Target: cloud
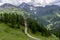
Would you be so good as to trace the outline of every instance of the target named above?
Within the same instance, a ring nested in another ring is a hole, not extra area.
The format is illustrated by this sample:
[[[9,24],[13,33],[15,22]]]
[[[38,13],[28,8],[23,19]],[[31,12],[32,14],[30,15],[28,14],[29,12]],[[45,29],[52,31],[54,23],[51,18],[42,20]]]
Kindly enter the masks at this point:
[[[32,5],[37,6],[41,6],[45,7],[47,5],[59,5],[60,4],[60,0],[34,0],[34,2],[32,2]]]
[[[29,4],[32,5],[37,6],[41,6],[52,5],[59,5],[60,4],[60,0],[0,0],[0,5],[3,3],[9,3],[14,5],[18,5],[17,6],[24,2]]]
[[[24,2],[27,3],[31,1],[32,0],[0,0],[0,4],[3,3],[9,3],[14,5],[18,5],[17,6]]]

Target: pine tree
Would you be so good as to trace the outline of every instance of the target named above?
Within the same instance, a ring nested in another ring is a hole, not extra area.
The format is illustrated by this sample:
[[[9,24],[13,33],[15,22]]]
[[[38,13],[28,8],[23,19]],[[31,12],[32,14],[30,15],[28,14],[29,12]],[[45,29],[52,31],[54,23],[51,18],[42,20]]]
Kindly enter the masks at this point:
[[[4,18],[5,19],[3,19],[6,24],[8,21],[8,14],[6,13],[3,14]]]
[[[20,28],[20,24],[19,21],[20,23],[20,19],[19,16],[21,15],[16,14],[16,20],[17,28]]]
[[[11,15],[11,21],[10,19],[11,25],[12,26],[10,27],[15,28],[16,21],[15,18],[15,14],[13,12]]]
[[[20,15],[20,18],[19,23],[24,26],[24,19],[22,15]]]

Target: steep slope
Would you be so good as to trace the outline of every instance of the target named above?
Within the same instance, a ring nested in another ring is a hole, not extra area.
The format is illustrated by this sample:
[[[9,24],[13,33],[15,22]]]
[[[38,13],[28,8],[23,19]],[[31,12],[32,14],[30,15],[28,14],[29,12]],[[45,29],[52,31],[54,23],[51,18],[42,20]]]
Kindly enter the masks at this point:
[[[53,5],[52,6],[46,6],[46,7],[35,7],[33,5],[28,5],[28,4],[24,3],[21,4],[21,5],[18,6],[15,6],[7,3],[1,6],[0,6],[0,10],[2,12],[4,11],[4,12],[8,12],[9,13],[9,12],[18,12],[18,14],[20,14],[20,12],[19,11],[23,9],[24,10],[31,13],[30,14],[27,13],[27,15],[30,15],[32,19],[34,19],[37,20],[40,23],[44,24],[45,26],[52,26],[50,24],[52,24],[54,29],[54,25],[57,25],[53,23],[56,23],[56,21],[58,21],[60,18],[58,15],[60,13],[59,11],[60,11],[60,7],[59,6]],[[2,11],[2,10],[4,10]],[[8,11],[9,10],[9,12]],[[14,10],[12,11],[12,10]],[[23,13],[23,12],[22,12]],[[31,14],[31,15],[30,14]],[[58,19],[58,20],[57,19]],[[49,27],[48,27],[49,28]]]
[[[58,13],[59,15],[60,7],[55,5],[54,5],[43,7],[35,7],[31,5],[25,4],[27,3],[22,3],[19,7],[22,9],[27,10],[25,11],[29,12],[35,16],[37,20],[44,24],[45,25],[49,24],[49,20],[51,20],[51,18],[53,22],[55,19],[54,18]],[[58,17],[59,16],[55,17],[58,18]],[[52,19],[52,18],[53,18],[54,19]]]
[[[27,11],[28,12],[29,12],[34,15],[33,20],[35,18],[38,22],[39,23],[43,23],[46,27],[47,29],[52,30],[50,31],[56,35],[56,36],[60,38],[60,32],[59,34],[60,30],[59,32],[60,28],[60,6],[52,5],[44,7],[35,7],[31,5],[29,5],[25,3],[24,3],[19,6],[19,7]]]
[[[16,40],[34,40],[28,37],[27,35],[25,35],[24,31],[23,30],[24,30],[24,26],[22,27],[22,29],[13,29],[11,28],[12,33],[11,31],[12,35],[10,34],[10,27],[7,25],[6,24],[1,24],[1,29],[6,31],[5,31],[3,31],[3,34],[1,33],[1,35],[4,35],[4,36],[3,36],[4,38],[0,38],[4,40],[10,40],[11,39],[11,40],[15,40],[15,38],[16,38]],[[26,14],[26,17],[29,17],[32,16],[31,18],[33,17],[34,18],[35,16],[33,14],[30,14],[27,12],[21,9],[19,9],[14,7],[13,8],[10,7],[10,8],[4,8],[0,10],[0,13],[4,14],[3,13],[10,13],[10,14],[13,13],[16,14],[17,13],[17,14],[20,14],[23,15]],[[41,34],[37,32],[37,34],[32,34],[31,31],[29,32],[33,37],[36,37],[42,39],[42,40],[46,40],[47,38],[43,36],[41,36]],[[54,36],[51,36],[49,37],[49,40],[57,40],[57,37]],[[7,28],[7,30],[4,29],[6,28],[5,26],[8,26]],[[5,33],[5,31],[7,32],[7,30],[9,31],[8,33]],[[14,34],[17,33],[16,35],[18,35],[19,37],[16,36]],[[7,39],[7,36],[9,36],[8,38],[10,39]],[[20,30],[22,33],[20,34]],[[3,26],[5,27],[2,29]],[[6,36],[6,39],[5,39],[5,36]],[[19,35],[21,35],[20,37]],[[37,35],[39,35],[38,37]],[[12,37],[12,39],[10,37]],[[31,15],[29,16],[29,15]],[[13,33],[13,32],[15,32]],[[5,35],[5,34],[7,34]],[[6,36],[6,35],[8,35]],[[23,37],[25,37],[23,38]],[[23,30],[22,30],[23,29]],[[12,30],[13,30],[13,31]],[[10,36],[11,35],[11,36]],[[26,36],[27,36],[27,37]],[[17,38],[16,37],[17,37]],[[51,38],[52,37],[52,38]]]

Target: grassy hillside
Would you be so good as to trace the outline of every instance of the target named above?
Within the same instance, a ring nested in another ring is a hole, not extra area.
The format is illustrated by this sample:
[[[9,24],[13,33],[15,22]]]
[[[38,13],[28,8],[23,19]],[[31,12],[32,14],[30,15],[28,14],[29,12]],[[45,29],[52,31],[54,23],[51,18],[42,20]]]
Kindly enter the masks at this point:
[[[20,29],[14,29],[8,26],[7,24],[1,23],[0,26],[0,40],[34,40],[25,35],[23,30],[24,28],[22,25]],[[43,40],[46,40],[47,38],[47,37],[41,36],[41,34],[37,32],[36,34],[32,34],[31,31],[29,33],[33,36],[34,36]],[[53,36],[48,37],[48,39],[49,40],[58,40],[56,36],[55,38],[54,34]]]
[[[1,23],[0,26],[0,40],[34,40],[28,37],[24,34],[23,30],[20,30],[23,28],[19,29],[15,29],[11,28],[7,25],[3,23]]]
[[[31,14],[29,14],[28,12],[24,11],[25,10],[17,9],[17,8],[10,8],[8,9],[6,8],[6,9],[5,8],[0,10],[0,21],[2,22],[0,23],[0,38],[1,40],[34,40],[30,38],[24,33],[24,29],[25,28],[23,24],[25,23],[23,21],[25,20],[22,18],[21,14],[27,14],[25,15],[27,17],[29,16],[30,18]],[[55,36],[53,35],[50,36],[49,34],[50,34],[50,31],[48,32],[48,30],[43,25],[40,25],[37,23],[37,21],[34,20],[31,20],[31,19],[27,19],[27,22],[28,22],[28,28],[30,28],[28,29],[29,30],[28,32],[33,36],[36,37],[42,40],[58,40],[58,38]],[[8,25],[8,24],[11,24],[11,26]],[[33,17],[34,18],[32,14],[32,17],[31,18]],[[46,34],[48,37],[46,37]],[[44,35],[43,37],[42,35]],[[18,27],[20,27],[18,28]],[[34,31],[32,32],[32,31]],[[33,33],[33,32],[35,32]],[[5,14],[4,13],[5,13]],[[17,14],[18,14],[18,15]],[[18,21],[17,21],[18,20]],[[4,23],[5,23],[5,24]],[[30,29],[30,30],[29,30]],[[43,33],[43,34],[42,34]],[[42,35],[41,34],[42,34]]]

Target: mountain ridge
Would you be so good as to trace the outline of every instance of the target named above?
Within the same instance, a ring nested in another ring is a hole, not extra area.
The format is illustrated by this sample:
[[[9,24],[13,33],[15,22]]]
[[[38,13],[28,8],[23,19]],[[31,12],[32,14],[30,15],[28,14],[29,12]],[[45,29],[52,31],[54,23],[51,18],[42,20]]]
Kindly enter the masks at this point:
[[[52,6],[40,7],[34,7],[33,5],[29,5],[25,3],[20,4],[22,5],[16,6],[9,4],[5,4],[2,6],[0,6],[1,9],[1,7],[4,8],[6,7],[7,8],[15,7],[19,9],[22,9],[34,15],[30,18],[35,19],[39,20],[37,21],[44,24],[45,25],[49,24],[48,19],[45,19],[45,16],[47,18],[51,18],[49,19],[54,18],[53,14],[54,15],[56,15],[56,12],[57,14],[60,10],[60,6],[52,5]],[[54,22],[55,18],[54,20],[52,19]]]

